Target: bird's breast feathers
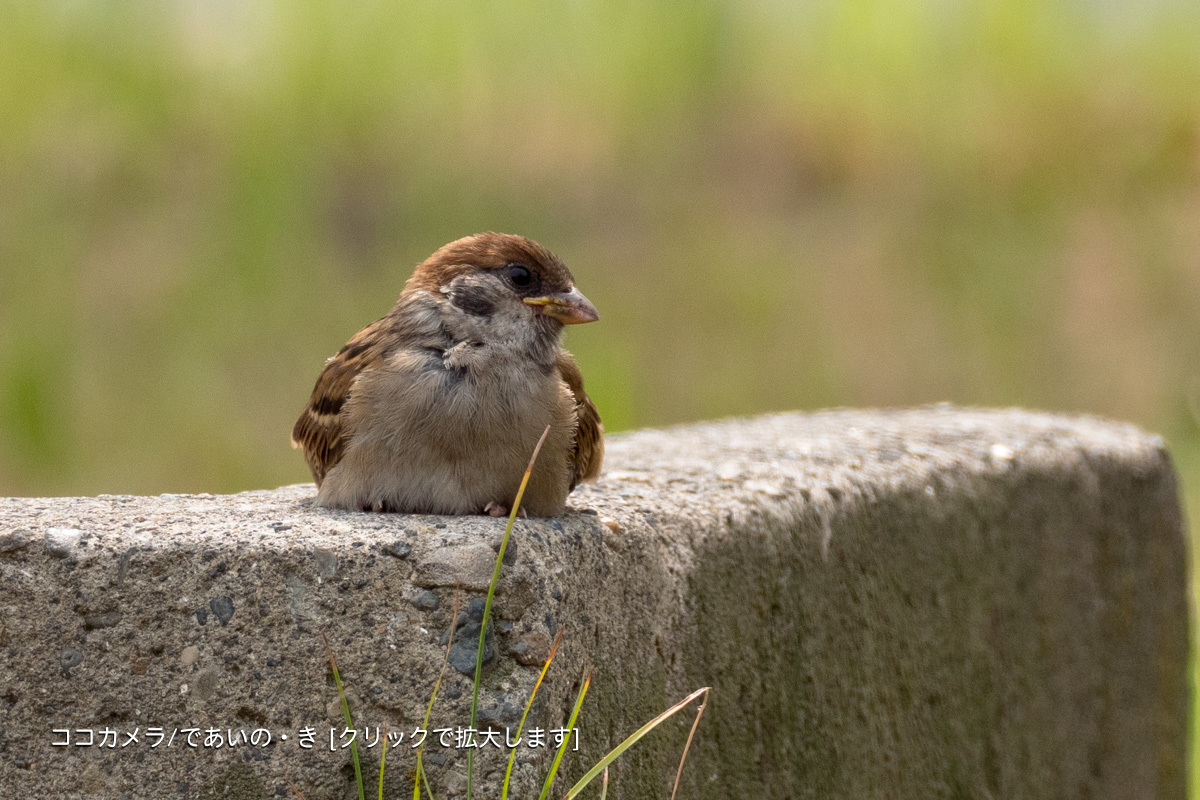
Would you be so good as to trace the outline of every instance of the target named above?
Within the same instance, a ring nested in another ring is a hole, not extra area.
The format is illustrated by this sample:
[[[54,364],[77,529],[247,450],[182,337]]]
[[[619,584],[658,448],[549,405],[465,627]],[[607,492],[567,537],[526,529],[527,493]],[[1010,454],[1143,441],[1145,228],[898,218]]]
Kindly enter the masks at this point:
[[[356,397],[369,406],[372,414],[383,413],[398,424],[403,421],[397,417],[433,418],[447,426],[510,426],[513,420],[529,417],[549,423],[548,415],[570,394],[556,370],[543,368],[501,346],[476,342],[462,342],[444,350],[424,348],[399,350],[392,355],[384,368],[361,375],[351,395],[351,416]]]
[[[487,232],[451,242],[419,265],[390,312],[355,335],[325,366],[293,431],[293,444],[303,449],[319,487],[318,504],[330,507],[441,513],[479,513],[494,503],[509,503],[535,443],[547,425],[551,430],[534,471],[525,503],[536,516],[561,512],[567,494],[578,482],[598,475],[603,452],[603,428],[594,405],[586,395],[579,369],[560,344],[563,325],[596,321],[598,314],[559,259],[528,238]]]

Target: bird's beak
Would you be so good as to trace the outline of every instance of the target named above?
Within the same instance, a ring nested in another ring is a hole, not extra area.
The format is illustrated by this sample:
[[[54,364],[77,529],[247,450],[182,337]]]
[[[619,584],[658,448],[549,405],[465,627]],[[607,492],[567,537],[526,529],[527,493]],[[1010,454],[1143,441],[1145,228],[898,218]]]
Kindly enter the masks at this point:
[[[542,313],[556,320],[565,325],[589,323],[599,320],[599,313],[593,304],[577,289],[573,287],[569,292],[559,293],[533,298],[525,298],[524,302],[529,305],[539,307]]]

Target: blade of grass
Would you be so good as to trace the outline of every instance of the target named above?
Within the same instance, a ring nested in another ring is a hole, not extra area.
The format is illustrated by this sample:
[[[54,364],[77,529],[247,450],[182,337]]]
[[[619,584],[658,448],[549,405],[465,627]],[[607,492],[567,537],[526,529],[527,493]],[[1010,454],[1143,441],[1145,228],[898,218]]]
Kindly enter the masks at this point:
[[[567,741],[569,744],[571,733],[574,729],[576,721],[591,680],[590,671],[583,683],[566,727],[567,733]],[[566,742],[563,747],[558,749],[538,800],[544,800],[548,795],[561,762],[566,750]]]
[[[671,796],[671,800],[675,798],[683,769],[694,735],[706,706],[708,697],[707,691],[698,708],[681,756]]]
[[[431,785],[424,770],[423,763],[418,763],[417,770],[420,781],[423,781],[428,800],[435,800],[434,796],[431,790]]]
[[[382,732],[383,740],[383,747],[381,753],[378,784],[378,793],[377,800],[383,800],[385,766],[388,749],[388,740],[387,729],[385,725]]]
[[[448,660],[452,645],[460,606],[460,587],[456,585],[452,609],[451,623],[443,661],[429,700],[422,725],[422,729],[427,731],[433,707],[448,664]],[[420,800],[420,789],[422,780],[426,780],[426,792],[432,800],[432,795],[423,767],[423,761],[424,739],[417,751],[416,772],[414,778],[413,800]]]
[[[564,800],[570,800],[575,797],[596,777],[631,746],[664,721],[685,707],[702,694],[706,697],[711,687],[704,687],[695,691],[648,722],[636,731],[606,755],[581,778],[564,796]]]
[[[543,432],[534,449],[517,491],[503,536],[486,598],[484,612],[480,628],[470,716],[469,729],[475,729],[477,721],[478,703],[486,634],[495,591],[499,578],[505,552],[526,489],[537,457],[550,431],[549,424]],[[472,800],[473,782],[474,748],[468,750],[466,792],[466,800]]]
[[[525,721],[540,687],[555,656],[563,635],[566,625],[560,627],[552,645],[551,649],[539,676],[532,690],[518,724],[517,741],[519,742]],[[510,752],[502,787],[501,800],[507,800],[511,774],[515,762],[516,748],[514,747]]]
[[[605,800],[607,793],[608,783],[609,779],[608,768],[606,765],[603,772],[600,800]]]
[[[348,731],[354,731],[352,716],[336,664],[333,652],[326,635],[321,633],[326,647],[328,658],[338,691],[346,726]],[[357,745],[357,738],[356,733],[351,740],[350,747],[359,796],[359,800],[365,800],[365,788],[363,783],[362,774]]]

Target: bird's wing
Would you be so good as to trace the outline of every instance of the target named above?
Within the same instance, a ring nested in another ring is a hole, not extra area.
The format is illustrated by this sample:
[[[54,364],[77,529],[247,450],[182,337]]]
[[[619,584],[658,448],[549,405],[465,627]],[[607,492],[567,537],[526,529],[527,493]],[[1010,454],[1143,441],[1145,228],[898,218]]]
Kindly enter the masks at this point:
[[[581,482],[593,480],[599,477],[604,452],[603,433],[603,424],[595,406],[584,390],[581,371],[568,352],[559,350],[557,365],[560,375],[571,391],[576,401],[577,425],[574,449],[571,455],[572,475],[570,485],[572,490]]]
[[[337,354],[328,360],[316,383],[308,404],[295,424],[291,437],[293,447],[301,448],[316,482],[319,487],[327,472],[339,462],[343,455],[346,439],[342,410],[359,375],[379,365],[388,355],[389,343],[395,339],[390,334],[389,318],[384,317],[358,332]]]

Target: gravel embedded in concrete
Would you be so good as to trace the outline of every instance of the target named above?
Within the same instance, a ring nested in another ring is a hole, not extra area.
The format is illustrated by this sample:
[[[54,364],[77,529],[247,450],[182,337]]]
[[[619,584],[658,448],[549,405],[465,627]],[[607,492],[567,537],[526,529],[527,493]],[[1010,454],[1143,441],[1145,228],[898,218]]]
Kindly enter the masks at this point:
[[[493,650],[481,689],[481,721],[512,724],[537,676],[540,656],[561,626],[564,642],[527,724],[544,732],[562,726],[585,675],[594,675],[580,722],[580,753],[567,753],[556,790],[563,790],[606,750],[694,687],[713,686],[680,789],[689,797],[1185,797],[1187,608],[1184,536],[1176,479],[1162,441],[1126,424],[1037,413],[932,407],[907,411],[842,411],[736,420],[610,437],[604,477],[577,490],[560,519],[519,519],[494,605]],[[441,667],[456,589],[467,622],[430,727],[466,726],[475,649],[466,632],[490,578],[504,519],[337,513],[311,507],[312,486],[237,494],[0,499],[0,796],[258,798],[286,793],[289,780],[312,800],[348,796],[348,752],[335,742],[344,725],[323,642],[329,639],[359,727],[413,733]],[[692,714],[687,711],[617,763],[611,798],[661,796],[668,790]],[[435,789],[450,797],[462,787],[463,753],[433,745],[427,758]],[[513,775],[516,795],[534,792],[554,751],[526,749]],[[503,752],[479,753],[480,797],[493,796],[504,769]],[[270,731],[271,744],[204,746],[213,733]],[[388,760],[394,788],[403,793],[413,754],[406,741]],[[140,737],[125,748],[79,744],[84,730]],[[158,728],[178,738],[152,749],[146,731]],[[362,747],[368,775],[379,750]],[[311,750],[299,744],[308,728],[316,733]]]

